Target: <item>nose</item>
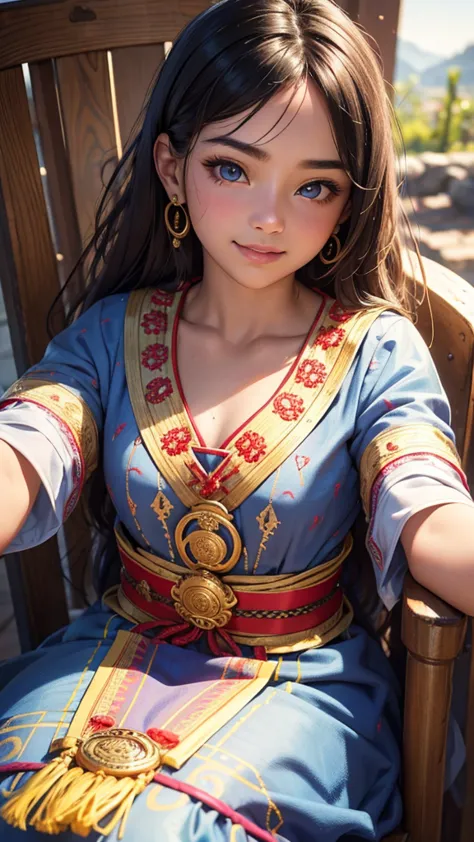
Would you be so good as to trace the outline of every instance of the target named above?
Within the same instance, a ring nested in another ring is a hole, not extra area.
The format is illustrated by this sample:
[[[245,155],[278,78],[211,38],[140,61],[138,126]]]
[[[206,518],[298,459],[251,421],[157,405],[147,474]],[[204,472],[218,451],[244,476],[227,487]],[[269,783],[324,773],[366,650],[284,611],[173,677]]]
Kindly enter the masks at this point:
[[[282,210],[278,208],[278,204],[275,196],[270,197],[267,193],[261,196],[254,206],[249,220],[251,227],[255,230],[261,231],[266,234],[282,233],[285,227]]]

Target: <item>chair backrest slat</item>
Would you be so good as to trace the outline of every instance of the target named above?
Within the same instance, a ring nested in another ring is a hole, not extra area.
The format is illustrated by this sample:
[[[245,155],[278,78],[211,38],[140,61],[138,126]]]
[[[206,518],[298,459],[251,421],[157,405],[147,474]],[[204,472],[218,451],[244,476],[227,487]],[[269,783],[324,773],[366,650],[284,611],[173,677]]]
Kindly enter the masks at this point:
[[[123,48],[112,50],[112,59],[115,95],[117,106],[117,115],[122,149],[125,149],[144,104],[146,96],[164,58],[164,44],[156,44],[147,46]]]
[[[48,340],[46,322],[49,307],[59,288],[56,259],[51,238],[48,218],[22,68],[16,67],[0,73],[0,182],[2,194],[0,201],[0,228],[5,247],[0,250],[0,271],[17,367],[21,371],[41,357]]]
[[[178,0],[172,4],[155,0],[91,0],[86,4],[74,4],[58,0],[47,2],[30,2],[23,0],[21,3],[13,2],[0,7],[0,69],[30,62],[93,51],[111,50],[115,48],[160,43],[174,40],[181,29],[192,19],[210,5],[206,0]]]
[[[71,180],[71,173],[64,139],[62,122],[59,106],[54,64],[50,59],[29,65],[34,107],[44,165],[46,172],[45,179],[49,205],[53,239],[57,254],[57,267],[61,286],[64,284],[80,255],[82,247]],[[69,291],[67,299],[68,304],[76,297],[83,285],[81,272],[72,287],[68,287]]]
[[[62,116],[80,234],[84,246],[93,232],[98,201],[104,185],[110,176],[117,162],[117,143],[115,131],[107,51],[97,51],[58,59],[56,63]]]

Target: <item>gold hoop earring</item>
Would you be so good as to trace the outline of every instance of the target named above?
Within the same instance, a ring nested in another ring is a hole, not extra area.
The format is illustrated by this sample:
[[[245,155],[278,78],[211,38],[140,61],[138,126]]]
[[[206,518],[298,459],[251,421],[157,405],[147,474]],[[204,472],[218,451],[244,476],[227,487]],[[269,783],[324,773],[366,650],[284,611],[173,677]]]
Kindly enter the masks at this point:
[[[341,228],[338,224],[331,237],[320,252],[319,255],[321,262],[327,265],[335,263],[337,261],[342,248],[340,240],[337,236],[337,234]],[[326,255],[323,254],[324,249],[328,249]]]
[[[166,227],[172,238],[172,244],[175,249],[179,249],[181,244],[180,241],[190,232],[190,220],[184,206],[179,203],[177,195],[173,195],[172,199],[165,208],[164,217]],[[183,214],[185,219],[184,227],[180,232],[179,227],[179,214],[180,210]],[[172,226],[169,220],[169,212],[171,208],[174,208],[173,222]]]

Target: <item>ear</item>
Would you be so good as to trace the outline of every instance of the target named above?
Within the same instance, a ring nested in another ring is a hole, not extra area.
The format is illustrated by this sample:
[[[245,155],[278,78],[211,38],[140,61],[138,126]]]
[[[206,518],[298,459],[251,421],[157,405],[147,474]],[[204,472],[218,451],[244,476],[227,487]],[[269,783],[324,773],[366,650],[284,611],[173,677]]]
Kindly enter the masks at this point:
[[[177,195],[179,204],[183,204],[186,200],[184,185],[184,159],[178,157],[174,152],[171,146],[169,138],[167,134],[162,133],[157,138],[154,145],[153,154],[156,171],[167,193],[170,201],[173,195]]]

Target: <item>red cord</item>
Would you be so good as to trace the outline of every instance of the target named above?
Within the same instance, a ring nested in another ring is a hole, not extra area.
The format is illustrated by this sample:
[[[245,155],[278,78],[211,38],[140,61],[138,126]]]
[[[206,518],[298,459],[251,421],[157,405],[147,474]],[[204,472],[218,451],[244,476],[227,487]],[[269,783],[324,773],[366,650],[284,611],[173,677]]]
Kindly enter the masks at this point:
[[[275,842],[275,836],[270,832],[259,827],[255,823],[212,795],[188,783],[159,772],[154,775],[154,781],[163,786],[185,794],[192,798],[201,802],[230,820],[235,824],[240,824],[245,831],[263,842]],[[40,769],[48,764],[40,762],[14,762],[0,764],[0,774],[15,774],[20,772],[35,771]]]

